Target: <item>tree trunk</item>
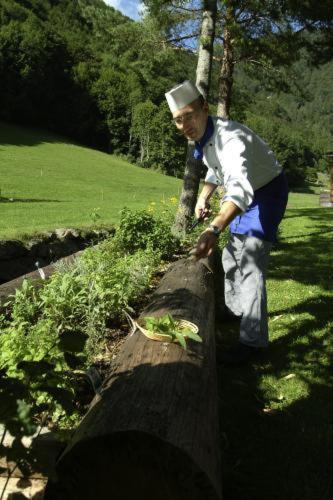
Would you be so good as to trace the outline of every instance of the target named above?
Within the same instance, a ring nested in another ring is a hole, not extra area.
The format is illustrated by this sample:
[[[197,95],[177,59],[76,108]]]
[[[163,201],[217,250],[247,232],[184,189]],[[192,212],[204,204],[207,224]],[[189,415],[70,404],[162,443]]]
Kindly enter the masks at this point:
[[[201,173],[203,169],[203,164],[201,160],[195,160],[193,157],[194,146],[192,141],[188,141],[188,147],[187,158],[184,175],[183,186],[178,208],[173,227],[174,232],[180,234],[184,233],[189,226],[193,215],[199,188]],[[215,35],[216,11],[217,0],[204,0],[203,5],[203,15],[197,66],[196,77],[196,84],[203,96],[208,100],[213,52],[213,46]]]
[[[147,135],[146,144],[146,157],[148,161],[149,159],[149,146],[150,136],[148,131]]]
[[[144,139],[142,138],[140,138],[140,161],[141,165],[143,163],[144,155]]]
[[[215,29],[217,5],[216,0],[204,0],[204,8],[200,39],[200,46],[199,50],[196,74],[196,85],[206,100],[208,98],[210,82],[213,53],[213,46],[215,35]]]
[[[233,41],[230,29],[230,23],[233,17],[232,9],[229,7],[226,13],[225,24],[223,32],[224,43],[223,44],[223,56],[221,64],[221,68],[219,78],[218,100],[217,115],[222,118],[226,119],[230,119],[230,109],[232,93],[233,79],[234,64],[233,45]]]
[[[103,386],[101,395],[95,397],[89,411],[79,426],[70,443],[58,461],[55,478],[48,484],[45,500],[91,500],[95,499],[126,500],[217,500],[221,498],[217,389],[214,328],[214,276],[203,263],[184,260],[178,262],[167,272],[153,296],[150,304],[140,316],[159,316],[170,312],[175,317],[190,320],[198,326],[203,343],[189,342],[186,351],[178,345],[150,340],[137,330],[127,338],[113,365],[108,379]]]
[[[184,234],[189,226],[193,215],[197,197],[200,182],[200,178],[203,167],[202,161],[194,159],[193,155],[194,151],[194,141],[188,141],[187,157],[183,181],[183,185],[175,220],[172,230],[176,234]]]

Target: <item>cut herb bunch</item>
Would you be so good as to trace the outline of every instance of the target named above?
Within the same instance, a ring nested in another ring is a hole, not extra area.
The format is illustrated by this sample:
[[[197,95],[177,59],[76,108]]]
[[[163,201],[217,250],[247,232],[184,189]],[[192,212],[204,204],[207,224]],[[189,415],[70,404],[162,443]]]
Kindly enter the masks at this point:
[[[162,335],[167,338],[164,340],[171,342],[178,342],[186,350],[187,347],[186,342],[186,338],[192,339],[197,342],[202,342],[202,338],[186,324],[182,324],[182,320],[178,320],[173,318],[169,313],[165,315],[160,317],[144,317],[145,325],[146,329],[156,334]]]

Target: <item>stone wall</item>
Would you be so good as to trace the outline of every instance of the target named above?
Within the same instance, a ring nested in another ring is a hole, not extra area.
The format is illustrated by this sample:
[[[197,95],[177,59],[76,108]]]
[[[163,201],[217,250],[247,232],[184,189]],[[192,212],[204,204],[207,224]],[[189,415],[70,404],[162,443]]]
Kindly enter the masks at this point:
[[[115,233],[113,228],[98,230],[92,230],[86,231],[68,228],[64,229],[57,229],[53,232],[40,235],[26,242],[15,240],[0,240],[0,284],[1,284],[45,266],[62,258],[77,252]]]

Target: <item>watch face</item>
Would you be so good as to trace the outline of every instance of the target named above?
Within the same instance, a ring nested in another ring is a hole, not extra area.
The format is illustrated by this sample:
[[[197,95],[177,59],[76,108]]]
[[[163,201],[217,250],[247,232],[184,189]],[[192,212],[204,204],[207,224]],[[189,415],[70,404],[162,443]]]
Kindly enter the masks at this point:
[[[217,226],[211,225],[209,227],[216,236],[219,236],[221,232],[219,228]]]

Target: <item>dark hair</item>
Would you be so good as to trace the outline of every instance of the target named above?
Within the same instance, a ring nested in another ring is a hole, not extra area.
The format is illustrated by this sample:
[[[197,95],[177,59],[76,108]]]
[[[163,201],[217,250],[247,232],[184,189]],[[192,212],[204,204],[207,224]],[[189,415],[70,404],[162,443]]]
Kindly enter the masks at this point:
[[[205,101],[205,99],[201,94],[196,100],[201,108],[202,106],[203,108]]]

